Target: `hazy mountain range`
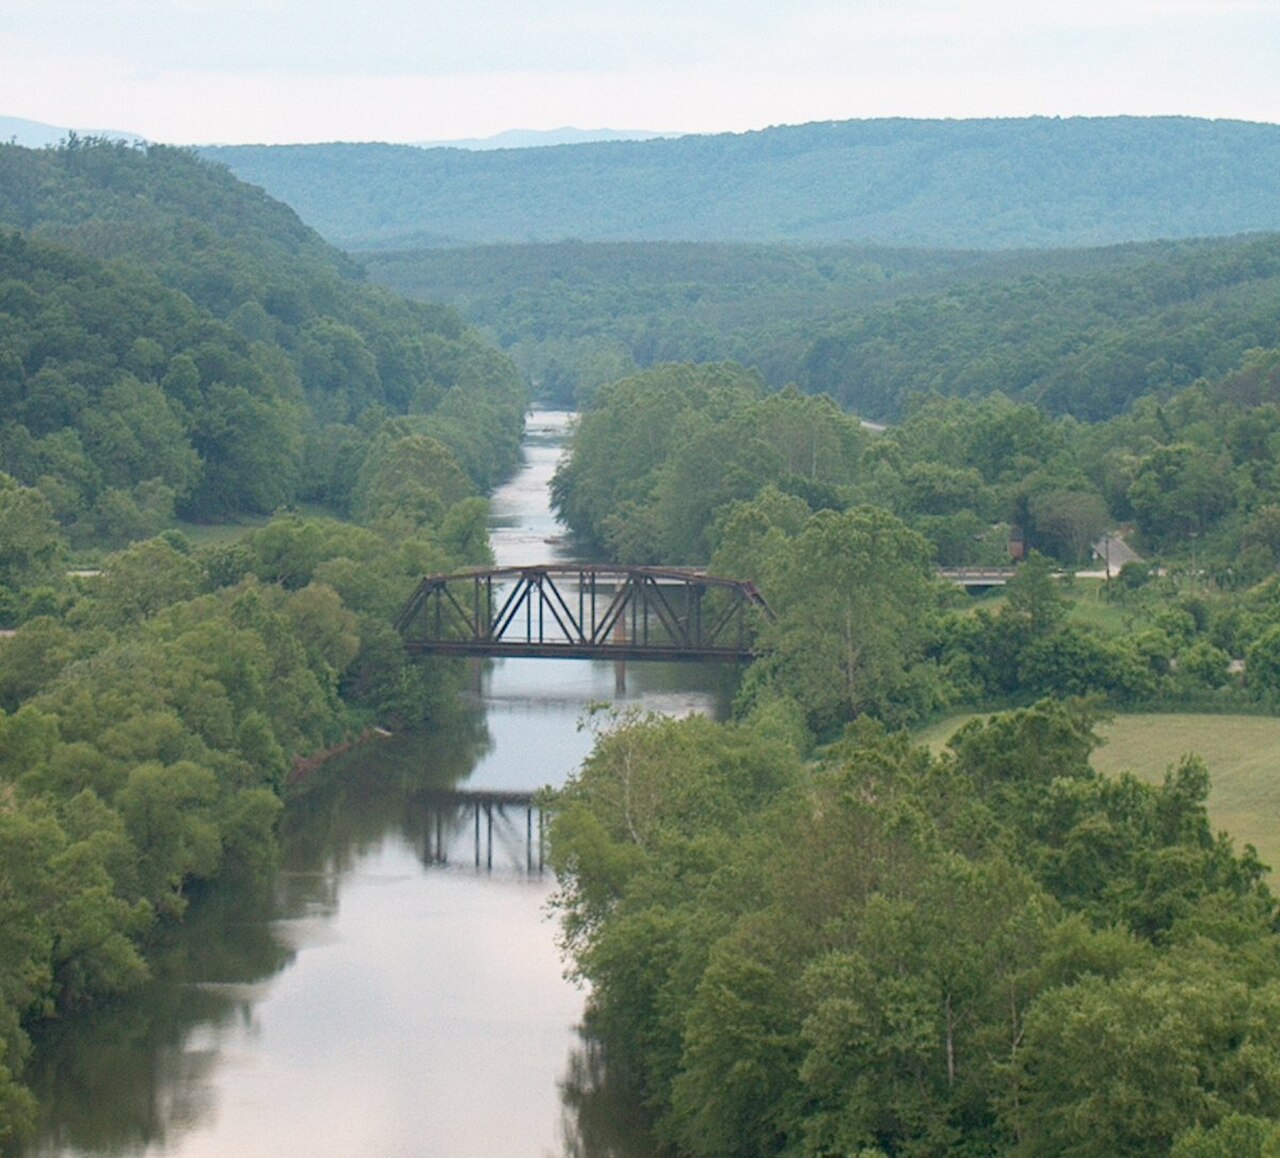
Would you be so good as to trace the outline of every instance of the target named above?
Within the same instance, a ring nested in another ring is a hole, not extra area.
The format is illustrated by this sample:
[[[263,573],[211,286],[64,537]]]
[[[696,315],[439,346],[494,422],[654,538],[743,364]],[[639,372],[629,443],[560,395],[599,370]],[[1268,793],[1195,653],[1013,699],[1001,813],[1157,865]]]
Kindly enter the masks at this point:
[[[586,129],[567,126],[550,130],[511,129],[486,137],[415,142],[413,147],[429,148],[444,147],[481,150],[536,147],[609,141],[633,141],[675,137],[681,134],[646,130]],[[29,148],[39,148],[59,145],[73,131],[82,137],[97,136],[140,142],[146,140],[140,134],[115,130],[90,129],[61,126],[16,117],[0,116],[0,143],[10,143]]]
[[[1280,229],[1280,125],[1184,118],[1111,117],[966,120],[864,120],[777,127],[756,132],[474,151],[379,144],[213,147],[200,151],[288,204],[332,242],[350,249],[560,241],[848,242],[944,248],[1070,247]]]
[[[1280,125],[1198,119],[1115,117],[934,121],[891,119],[782,126],[751,133],[673,136],[642,130],[513,130],[485,138],[413,145],[341,144],[203,147],[199,151],[292,206],[330,241],[354,250],[573,240],[854,243],[978,249],[1070,247],[1280,229]],[[59,144],[70,129],[16,117],[0,117],[0,140],[37,148]],[[79,135],[141,140],[128,131],[81,128]]]

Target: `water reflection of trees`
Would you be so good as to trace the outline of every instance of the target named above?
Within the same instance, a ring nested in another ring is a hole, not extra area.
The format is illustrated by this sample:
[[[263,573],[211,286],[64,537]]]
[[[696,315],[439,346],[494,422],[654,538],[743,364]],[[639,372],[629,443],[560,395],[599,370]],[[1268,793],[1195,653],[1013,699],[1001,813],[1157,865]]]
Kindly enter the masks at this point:
[[[482,711],[460,707],[446,724],[429,734],[411,733],[378,739],[355,748],[325,764],[290,797],[282,827],[287,868],[295,872],[320,872],[341,875],[394,831],[413,841],[422,826],[421,809],[414,799],[423,789],[448,789],[459,785],[493,744]]]
[[[253,896],[206,895],[190,907],[185,923],[164,933],[150,954],[155,980],[126,1000],[46,1027],[36,1035],[37,1050],[28,1077],[44,1114],[30,1155],[78,1151],[131,1154],[150,1146],[164,1147],[209,1120],[214,1110],[213,1075],[223,1037],[253,1024],[255,1004],[266,984],[295,958],[295,951],[276,937],[270,918],[277,915],[276,899],[265,890]],[[202,1044],[192,1048],[198,1032]]]
[[[125,1001],[42,1027],[28,1077],[44,1114],[27,1158],[77,1151],[114,1154],[176,1148],[182,1136],[208,1124],[215,1114],[216,1075],[226,1043],[254,1032],[258,1005],[274,978],[291,965],[312,929],[309,922],[336,912],[338,879],[365,851],[396,830],[412,835],[422,823],[414,797],[426,786],[451,787],[468,773],[490,743],[482,713],[466,710],[439,735],[395,737],[356,749],[322,767],[288,802],[282,826],[284,865],[272,887],[251,895],[212,891],[195,897],[183,922],[164,931],[148,953],[154,980]]]
[[[586,1028],[578,1027],[579,1043],[570,1055],[565,1076],[560,1081],[563,1158],[654,1158],[660,1151],[650,1140],[647,1119],[633,1091],[624,1078],[609,1065],[603,1045]]]

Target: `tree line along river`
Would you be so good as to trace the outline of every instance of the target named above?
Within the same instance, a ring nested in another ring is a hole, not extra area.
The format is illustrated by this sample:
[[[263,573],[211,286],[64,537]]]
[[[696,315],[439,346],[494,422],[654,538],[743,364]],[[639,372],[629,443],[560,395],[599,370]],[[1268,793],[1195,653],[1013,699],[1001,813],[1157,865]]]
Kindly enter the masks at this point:
[[[29,1158],[162,1155],[189,1158],[291,1154],[431,1158],[646,1155],[631,1109],[598,1087],[598,1053],[579,1031],[585,994],[564,977],[548,903],[555,881],[529,862],[524,809],[494,818],[492,869],[487,868],[489,835],[466,809],[441,809],[433,789],[528,790],[562,783],[591,749],[592,733],[583,723],[589,704],[618,699],[612,664],[569,660],[502,660],[483,667],[475,696],[444,734],[400,736],[366,745],[328,763],[288,804],[283,827],[284,865],[268,897],[213,896],[195,908],[154,956],[156,980],[125,1003],[53,1025],[40,1039],[30,1076],[43,1108],[39,1136],[22,1153]],[[492,541],[498,565],[553,562],[563,555],[547,489],[570,419],[559,411],[530,416],[523,469],[492,496]],[[622,703],[642,710],[719,712],[733,674],[700,665],[631,664]],[[481,867],[476,866],[476,839],[486,845]]]

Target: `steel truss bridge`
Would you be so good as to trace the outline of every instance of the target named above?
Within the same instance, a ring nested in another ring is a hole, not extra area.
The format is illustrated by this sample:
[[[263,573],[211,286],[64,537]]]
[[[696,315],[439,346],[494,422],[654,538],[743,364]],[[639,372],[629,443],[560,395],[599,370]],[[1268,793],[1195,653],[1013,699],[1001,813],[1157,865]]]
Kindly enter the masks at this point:
[[[772,615],[754,584],[713,577],[692,569],[567,564],[500,568],[426,577],[418,585],[395,624],[410,655],[748,662],[753,656],[751,645],[755,620]]]

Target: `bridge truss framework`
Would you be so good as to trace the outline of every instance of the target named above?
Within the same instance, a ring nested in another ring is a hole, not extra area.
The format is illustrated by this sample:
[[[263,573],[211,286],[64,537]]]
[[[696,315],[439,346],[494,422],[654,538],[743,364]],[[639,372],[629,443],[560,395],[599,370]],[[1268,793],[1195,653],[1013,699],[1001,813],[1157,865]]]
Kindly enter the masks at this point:
[[[424,577],[406,604],[396,624],[410,655],[428,655],[746,662],[752,658],[753,617],[772,615],[754,584],[709,576],[693,569],[567,564],[512,567]]]

